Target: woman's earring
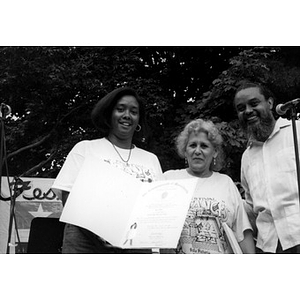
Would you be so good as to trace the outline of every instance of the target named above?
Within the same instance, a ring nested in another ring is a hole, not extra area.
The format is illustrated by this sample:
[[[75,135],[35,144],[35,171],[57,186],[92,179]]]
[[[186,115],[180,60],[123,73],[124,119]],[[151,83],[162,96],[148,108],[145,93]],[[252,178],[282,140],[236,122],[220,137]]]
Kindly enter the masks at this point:
[[[213,161],[213,165],[216,166],[216,158],[214,156]]]
[[[136,132],[140,132],[142,127],[140,126],[142,125],[138,124],[135,130]]]

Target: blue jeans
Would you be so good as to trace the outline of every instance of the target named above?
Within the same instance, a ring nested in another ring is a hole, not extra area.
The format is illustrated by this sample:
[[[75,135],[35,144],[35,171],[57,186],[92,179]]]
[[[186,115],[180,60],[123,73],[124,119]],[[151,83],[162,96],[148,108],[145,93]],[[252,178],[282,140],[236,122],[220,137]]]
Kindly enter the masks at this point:
[[[96,235],[90,231],[75,225],[69,224],[65,224],[62,252],[64,254],[151,254],[153,250],[149,249],[126,249],[126,250],[110,246],[111,245],[102,240]]]

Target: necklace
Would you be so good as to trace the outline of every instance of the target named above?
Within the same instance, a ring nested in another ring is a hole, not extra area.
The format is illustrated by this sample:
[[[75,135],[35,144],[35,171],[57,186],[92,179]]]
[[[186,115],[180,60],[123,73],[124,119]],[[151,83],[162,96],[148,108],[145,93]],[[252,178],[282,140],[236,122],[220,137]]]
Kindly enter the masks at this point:
[[[128,162],[129,162],[131,156],[132,146],[130,148],[129,154],[127,160],[123,159],[123,158],[119,152],[114,144],[115,143],[113,143],[107,138],[109,142],[110,142],[117,153],[123,162],[128,166]]]

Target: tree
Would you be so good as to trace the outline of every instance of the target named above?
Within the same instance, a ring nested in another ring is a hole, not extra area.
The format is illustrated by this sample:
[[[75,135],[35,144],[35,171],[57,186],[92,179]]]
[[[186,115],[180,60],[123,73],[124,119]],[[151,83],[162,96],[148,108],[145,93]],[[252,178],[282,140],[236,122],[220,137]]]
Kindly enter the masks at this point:
[[[92,139],[98,136],[90,120],[90,114],[95,103],[110,91],[119,86],[132,86],[146,102],[146,109],[152,136],[151,141],[143,146],[158,155],[164,170],[184,167],[184,161],[177,156],[174,146],[174,139],[187,121],[199,117],[215,121],[223,135],[227,159],[222,171],[239,181],[239,169],[240,157],[246,146],[246,139],[239,127],[232,103],[235,90],[240,80],[249,79],[268,84],[280,100],[293,98],[299,95],[300,61],[297,48],[289,47],[1,47],[0,52],[0,101],[11,106],[13,114],[5,120],[8,165],[10,175],[22,176],[55,177],[74,144],[83,139]]]
[[[234,180],[239,181],[239,175],[241,156],[246,146],[247,140],[238,125],[237,119],[233,105],[234,92],[242,80],[248,80],[261,83],[267,85],[274,93],[280,102],[286,102],[280,99],[291,99],[299,95],[300,79],[299,58],[295,59],[291,54],[297,54],[294,48],[270,47],[254,47],[250,49],[244,49],[237,55],[232,57],[229,61],[230,67],[222,72],[216,79],[212,80],[212,84],[209,90],[200,97],[186,113],[191,117],[195,116],[194,111],[201,111],[201,117],[213,119],[218,125],[224,137],[224,146],[227,159],[222,172],[226,173],[231,176]],[[297,62],[297,66],[293,65]],[[294,63],[287,63],[290,61]]]
[[[84,138],[92,138],[97,134],[93,128],[89,116],[93,105],[103,96],[118,85],[123,85],[136,79],[134,72],[135,66],[139,61],[136,55],[131,53],[132,48],[119,48],[101,47],[97,48],[75,47],[5,47],[0,49],[1,62],[0,66],[1,72],[0,83],[1,101],[10,105],[13,111],[12,117],[6,120],[6,126],[8,157],[11,174],[24,175],[53,176],[57,173],[72,145]]]

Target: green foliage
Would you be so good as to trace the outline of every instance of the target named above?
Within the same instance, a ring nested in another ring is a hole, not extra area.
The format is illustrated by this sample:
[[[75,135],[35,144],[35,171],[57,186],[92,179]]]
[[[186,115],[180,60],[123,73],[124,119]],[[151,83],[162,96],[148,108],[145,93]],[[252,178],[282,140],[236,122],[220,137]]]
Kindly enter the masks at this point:
[[[247,143],[246,138],[239,127],[235,111],[233,105],[233,100],[236,89],[241,81],[248,80],[262,83],[268,85],[281,103],[298,96],[300,92],[300,65],[297,51],[293,48],[269,47],[254,47],[252,48],[242,49],[238,54],[228,58],[228,68],[222,70],[217,77],[211,79],[211,84],[207,90],[195,100],[192,104],[186,105],[185,110],[182,110],[178,116],[184,123],[191,119],[201,117],[199,118],[210,119],[216,123],[220,130],[224,139],[224,146],[225,160],[222,172],[226,173],[231,176],[234,180],[239,181],[240,160]],[[289,63],[292,60],[293,64]]]
[[[92,139],[98,136],[90,120],[90,113],[95,103],[106,94],[118,86],[130,86],[135,89],[145,101],[152,138],[144,147],[158,155],[164,170],[184,167],[184,161],[177,156],[174,146],[174,139],[187,122],[195,118],[212,119],[220,129],[224,138],[224,152],[226,157],[222,171],[232,176],[236,182],[239,178],[240,158],[246,146],[246,139],[239,127],[232,102],[236,88],[241,80],[248,79],[268,84],[281,102],[298,97],[300,90],[300,60],[297,47],[0,47],[0,101],[11,106],[13,114],[5,120],[5,124],[9,171],[11,175],[25,176],[55,177],[74,144],[83,139]]]
[[[137,78],[133,72],[139,59],[131,53],[132,49],[101,47],[97,48],[55,47],[5,47],[0,49],[0,67],[1,71],[0,80],[0,89],[1,101],[10,105],[14,116],[6,121],[7,137],[7,146],[10,157],[10,173],[16,175],[24,174],[28,170],[44,161],[49,164],[30,173],[40,176],[56,176],[59,167],[74,144],[82,139],[91,138],[96,135],[90,120],[90,112],[96,101],[118,85],[124,85],[128,81],[134,82]],[[19,152],[23,147],[39,144],[37,146]],[[55,154],[54,161],[47,160]],[[119,74],[118,79],[114,75],[115,71]]]

